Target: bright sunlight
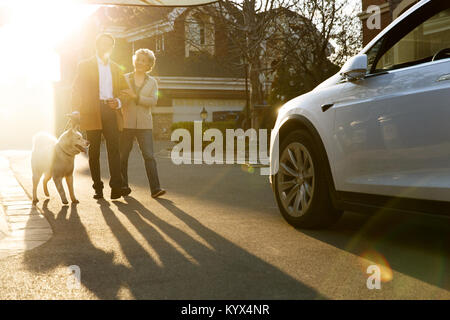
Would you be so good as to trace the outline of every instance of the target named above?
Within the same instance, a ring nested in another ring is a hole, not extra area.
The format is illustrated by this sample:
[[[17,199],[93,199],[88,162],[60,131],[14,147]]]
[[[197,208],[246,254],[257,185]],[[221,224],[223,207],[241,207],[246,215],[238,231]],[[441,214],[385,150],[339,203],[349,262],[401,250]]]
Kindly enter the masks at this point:
[[[38,1],[30,0],[18,1],[10,0],[4,1],[0,0],[0,40],[1,44],[0,57],[1,68],[0,79],[0,146],[7,148],[28,148],[31,144],[31,137],[38,131],[54,132],[54,100],[53,83],[59,81],[60,75],[59,57],[56,50],[58,45],[64,38],[77,31],[83,23],[99,6],[81,4],[75,0],[46,0]]]

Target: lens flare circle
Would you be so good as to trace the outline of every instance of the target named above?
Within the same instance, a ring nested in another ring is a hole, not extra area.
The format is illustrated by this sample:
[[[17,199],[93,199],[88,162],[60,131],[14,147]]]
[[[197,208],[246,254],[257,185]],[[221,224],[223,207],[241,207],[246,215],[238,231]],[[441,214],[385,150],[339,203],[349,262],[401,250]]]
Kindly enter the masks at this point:
[[[377,265],[380,269],[381,276],[380,280],[384,283],[389,282],[393,280],[393,272],[387,260],[383,255],[378,252],[374,250],[367,250],[360,255],[359,260],[361,266],[364,273],[367,273],[367,268],[371,265]]]

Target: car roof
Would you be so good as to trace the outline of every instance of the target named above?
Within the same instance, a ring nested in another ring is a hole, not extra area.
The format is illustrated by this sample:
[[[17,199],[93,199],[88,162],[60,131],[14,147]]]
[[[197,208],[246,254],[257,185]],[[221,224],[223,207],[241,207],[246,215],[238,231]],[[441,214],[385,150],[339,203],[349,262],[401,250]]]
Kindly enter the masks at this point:
[[[426,4],[432,1],[433,0],[422,0],[417,3],[407,10],[396,19],[392,22],[374,38],[362,49],[361,54],[363,54],[367,52],[375,43],[395,26],[403,20],[413,12],[417,10]]]

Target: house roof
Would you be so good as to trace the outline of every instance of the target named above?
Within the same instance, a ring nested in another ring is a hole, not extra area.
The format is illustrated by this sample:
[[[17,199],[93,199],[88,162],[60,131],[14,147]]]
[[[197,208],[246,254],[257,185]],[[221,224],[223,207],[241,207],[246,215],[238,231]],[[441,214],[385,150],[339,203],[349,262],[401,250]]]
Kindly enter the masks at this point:
[[[128,29],[133,28],[151,23],[154,23],[168,18],[168,15],[175,9],[168,7],[123,7],[115,6],[111,7],[103,6],[96,11],[95,15],[104,27],[115,26],[119,26]]]
[[[217,2],[217,0],[82,0],[85,2],[92,4],[110,5],[127,6],[148,6],[159,7],[164,6],[177,7],[184,6],[182,7],[193,6],[198,6],[207,4]]]
[[[114,31],[115,36],[125,39],[130,42],[151,37],[159,33],[173,30],[173,24],[175,20],[183,16],[189,9],[185,8],[157,7],[136,7],[114,6],[110,7],[104,6],[98,9],[95,15],[102,26],[108,30]],[[237,61],[224,62],[204,54],[187,58],[183,55],[175,54],[172,52],[156,53],[158,62],[153,71],[153,75],[166,76],[216,77],[243,77],[243,70],[232,63]],[[302,16],[287,9],[275,9],[271,12],[282,10],[285,15],[289,17],[295,17],[304,23]],[[229,8],[238,19],[242,16],[237,13],[240,8],[233,6]],[[259,13],[263,15],[270,13]],[[202,7],[203,10],[209,7]],[[317,28],[312,28],[318,32]],[[332,51],[331,44],[329,50]]]

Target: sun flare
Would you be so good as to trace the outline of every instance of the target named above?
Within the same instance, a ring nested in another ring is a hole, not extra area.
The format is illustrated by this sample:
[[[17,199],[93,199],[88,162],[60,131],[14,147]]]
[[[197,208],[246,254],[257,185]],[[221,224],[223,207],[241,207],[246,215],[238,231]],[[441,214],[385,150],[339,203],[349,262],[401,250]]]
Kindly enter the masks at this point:
[[[0,39],[2,46],[0,53],[0,92],[2,99],[0,106],[0,149],[16,145],[11,142],[11,132],[15,132],[14,139],[19,146],[27,146],[31,136],[38,131],[46,131],[53,133],[54,124],[53,83],[60,80],[60,62],[57,47],[64,39],[81,28],[86,19],[96,10],[98,6],[83,4],[76,0],[44,0],[40,1],[28,0],[18,2],[13,0],[0,1]]]
[[[66,37],[81,27],[86,18],[96,10],[97,6],[82,4],[75,0],[50,0],[36,1],[30,0],[28,1],[4,1],[0,2],[3,7],[5,24],[0,29],[0,39],[2,43],[7,44],[0,54],[1,60],[9,77],[25,76],[25,78],[41,81],[43,77],[54,81],[58,80],[59,63],[55,48]]]

